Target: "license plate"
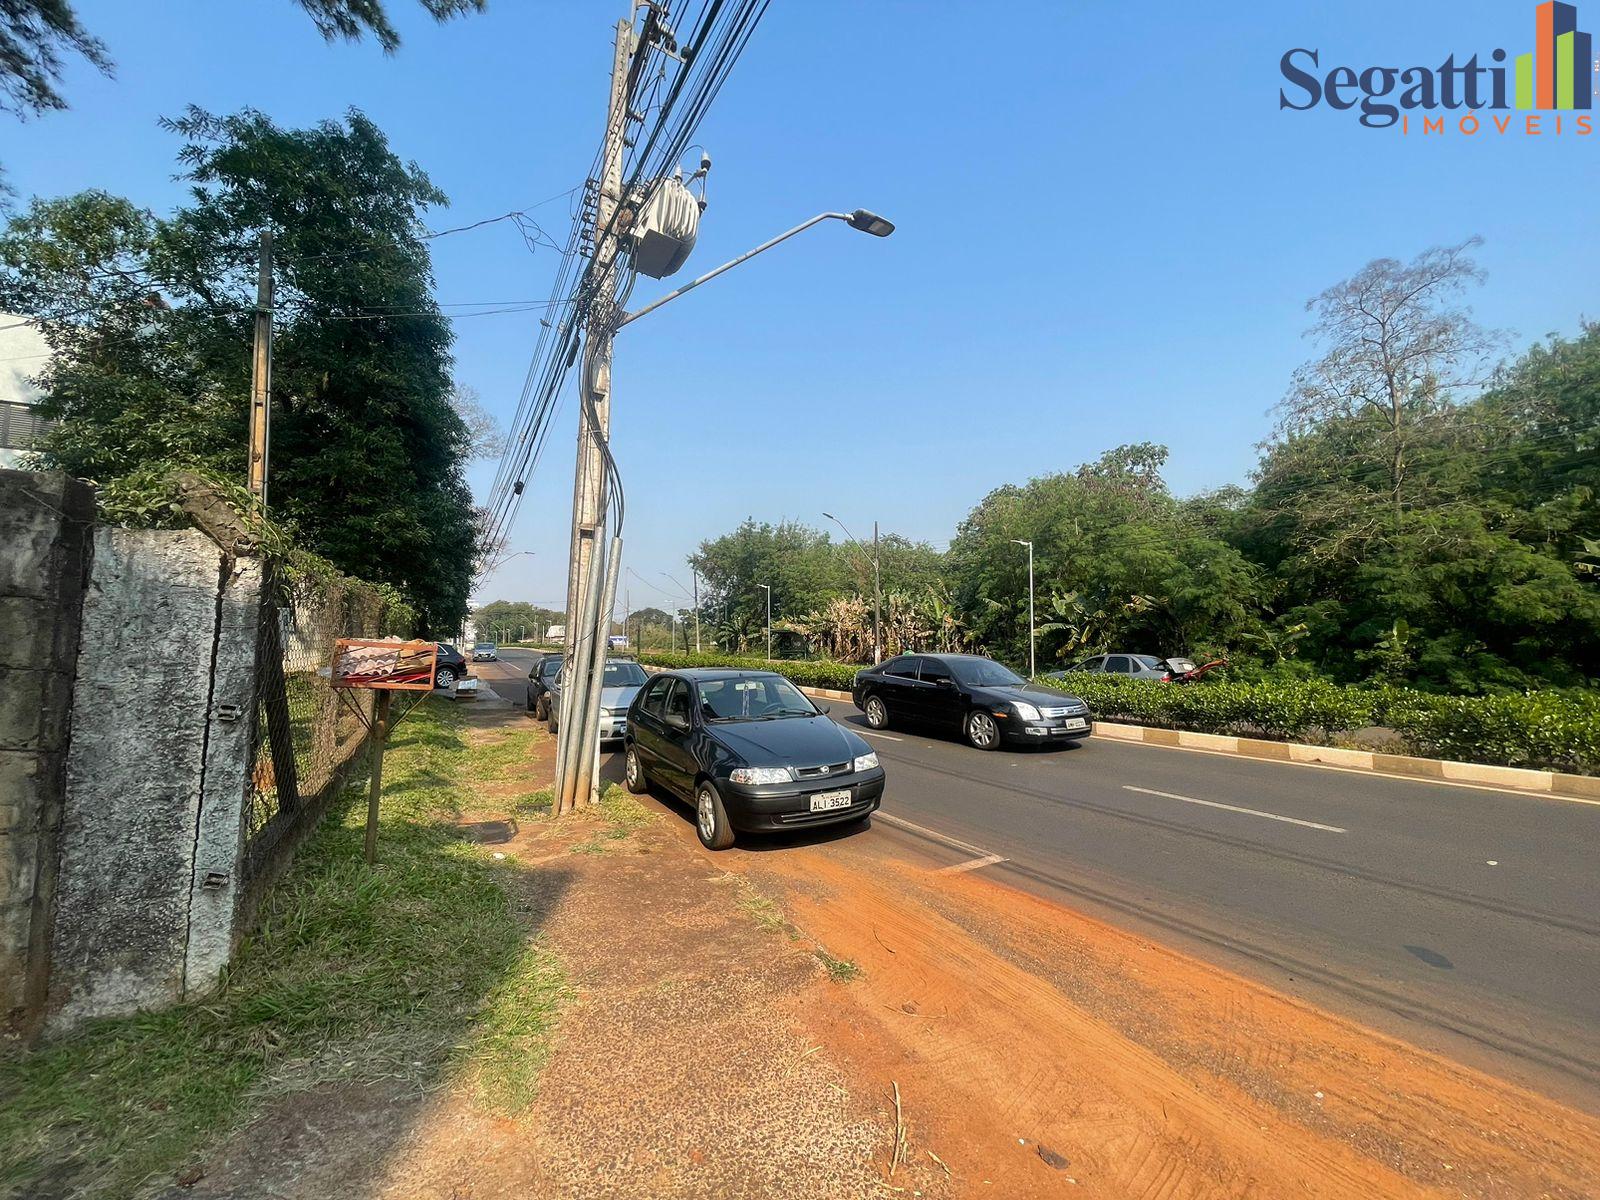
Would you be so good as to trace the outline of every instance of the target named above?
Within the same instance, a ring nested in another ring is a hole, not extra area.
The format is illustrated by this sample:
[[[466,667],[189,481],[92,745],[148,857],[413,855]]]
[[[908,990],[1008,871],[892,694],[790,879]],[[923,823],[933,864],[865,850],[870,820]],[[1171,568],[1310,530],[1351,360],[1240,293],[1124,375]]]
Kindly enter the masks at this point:
[[[1084,718],[1069,718],[1063,721],[1063,727],[1069,730],[1081,730],[1087,728],[1087,720]]]
[[[809,804],[811,812],[821,812],[850,807],[852,798],[851,792],[847,790],[836,791],[821,793],[810,797]]]

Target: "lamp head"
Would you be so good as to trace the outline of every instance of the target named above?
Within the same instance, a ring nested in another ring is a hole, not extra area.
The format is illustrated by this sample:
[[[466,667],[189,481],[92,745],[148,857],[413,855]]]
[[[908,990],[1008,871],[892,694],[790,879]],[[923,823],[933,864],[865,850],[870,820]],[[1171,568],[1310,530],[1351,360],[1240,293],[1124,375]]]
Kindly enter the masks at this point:
[[[857,209],[846,219],[851,227],[880,238],[889,236],[895,229],[894,224],[881,216],[864,209]]]

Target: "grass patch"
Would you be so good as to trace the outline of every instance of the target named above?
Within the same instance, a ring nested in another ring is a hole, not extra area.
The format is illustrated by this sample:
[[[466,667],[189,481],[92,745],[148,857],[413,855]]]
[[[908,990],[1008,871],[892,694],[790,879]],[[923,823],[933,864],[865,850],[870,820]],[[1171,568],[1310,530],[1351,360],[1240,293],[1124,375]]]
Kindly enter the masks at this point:
[[[525,817],[548,816],[553,808],[553,788],[544,788],[518,795],[510,802],[513,814]]]
[[[369,869],[362,860],[364,790],[348,791],[264,905],[260,930],[244,944],[215,995],[163,1012],[98,1022],[39,1049],[0,1060],[0,1194],[123,1198],[151,1179],[192,1161],[264,1098],[334,1080],[405,1079],[425,1088],[463,1073],[474,1080],[484,1103],[507,1110],[526,1105],[543,1061],[545,1038],[565,990],[558,963],[538,941],[529,942],[497,877],[510,870],[464,840],[452,820],[471,796],[462,714],[451,706],[429,700],[400,725],[387,753],[378,865]]]
[[[820,947],[816,947],[815,955],[823,964],[830,978],[839,983],[848,983],[861,976],[861,968],[852,960],[836,958]]]
[[[631,833],[653,820],[653,815],[622,787],[613,783],[601,795],[597,809],[607,822],[607,828],[598,831],[588,839],[572,846],[569,852],[581,854],[603,854],[611,847],[607,844],[627,839]]]
[[[474,779],[480,783],[501,783],[525,773],[529,764],[532,746],[548,736],[542,729],[535,727],[505,729],[498,737],[480,742],[472,748],[470,768]]]

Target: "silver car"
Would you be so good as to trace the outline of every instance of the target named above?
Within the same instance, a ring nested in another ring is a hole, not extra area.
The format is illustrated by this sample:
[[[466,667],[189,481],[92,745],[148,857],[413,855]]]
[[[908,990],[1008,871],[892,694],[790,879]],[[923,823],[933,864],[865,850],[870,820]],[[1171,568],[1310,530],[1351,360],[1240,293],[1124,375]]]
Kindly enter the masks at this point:
[[[1123,677],[1170,681],[1174,673],[1167,661],[1150,655],[1121,653],[1096,656],[1073,665],[1068,671],[1077,672],[1104,673]],[[1068,672],[1055,672],[1056,677],[1064,676]]]
[[[604,667],[599,724],[599,740],[603,742],[621,739],[626,732],[628,710],[636,694],[648,682],[649,676],[637,662],[630,660],[608,660]],[[567,673],[564,667],[548,686],[548,728],[552,734],[559,732],[559,717],[562,693]]]

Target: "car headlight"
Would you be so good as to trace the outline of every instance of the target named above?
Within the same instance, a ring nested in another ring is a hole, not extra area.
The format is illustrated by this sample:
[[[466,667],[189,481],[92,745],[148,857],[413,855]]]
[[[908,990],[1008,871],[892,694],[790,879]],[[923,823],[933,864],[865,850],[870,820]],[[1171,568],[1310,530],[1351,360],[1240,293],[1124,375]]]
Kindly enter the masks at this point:
[[[1013,702],[1013,708],[1017,716],[1023,721],[1037,721],[1041,719],[1040,711],[1031,704],[1020,702]]]
[[[792,782],[793,776],[790,767],[749,767],[732,769],[729,778],[731,782],[739,784],[772,784]]]
[[[874,769],[879,766],[879,759],[874,751],[854,758],[853,771],[860,772]]]

